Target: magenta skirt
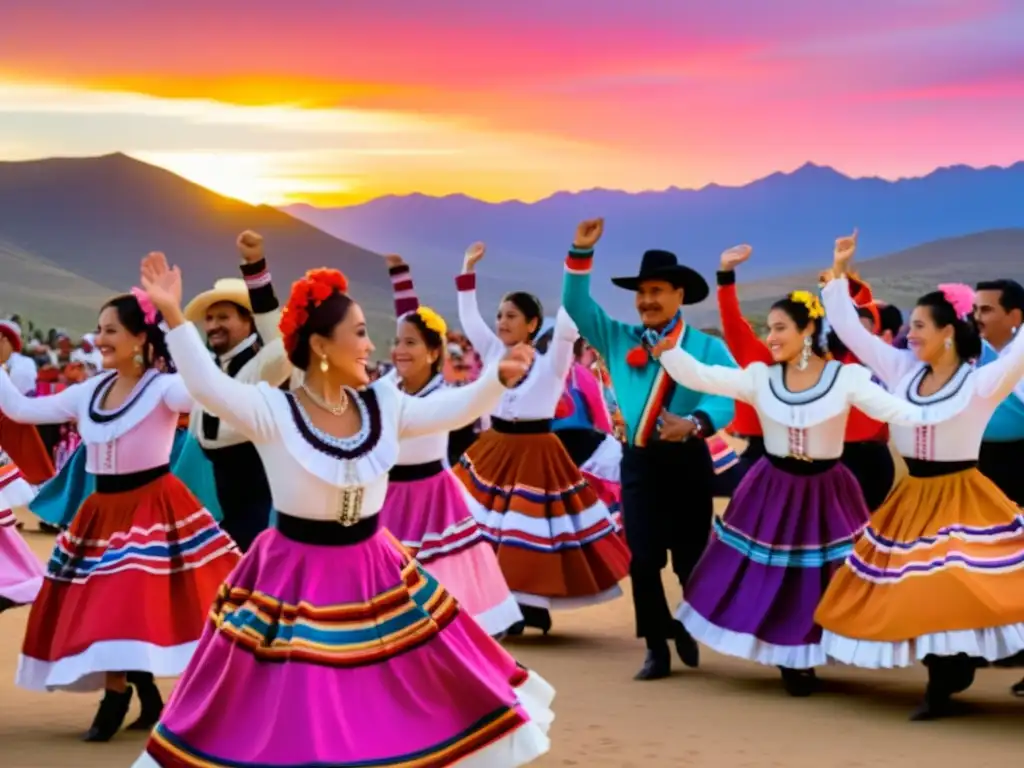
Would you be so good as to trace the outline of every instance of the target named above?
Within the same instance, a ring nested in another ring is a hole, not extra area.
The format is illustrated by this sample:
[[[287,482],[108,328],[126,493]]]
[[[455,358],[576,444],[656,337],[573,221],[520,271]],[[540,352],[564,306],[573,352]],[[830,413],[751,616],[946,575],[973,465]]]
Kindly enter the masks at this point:
[[[35,599],[41,588],[45,571],[42,564],[30,549],[16,528],[16,518],[10,509],[0,509],[0,612],[10,607],[29,604]]]
[[[547,752],[553,690],[543,679],[522,667],[474,621],[462,612],[456,600],[385,530],[376,530],[374,517],[355,525],[369,537],[352,543],[304,543],[273,528],[262,533],[221,589],[196,652],[179,683],[135,768],[354,766],[520,766]]]
[[[461,483],[437,461],[436,465],[396,466],[392,471],[385,502],[380,514],[381,522],[445,589],[453,595],[462,609],[472,617],[492,636],[498,636],[522,619],[522,614],[503,576],[493,547],[486,541],[467,505]]]

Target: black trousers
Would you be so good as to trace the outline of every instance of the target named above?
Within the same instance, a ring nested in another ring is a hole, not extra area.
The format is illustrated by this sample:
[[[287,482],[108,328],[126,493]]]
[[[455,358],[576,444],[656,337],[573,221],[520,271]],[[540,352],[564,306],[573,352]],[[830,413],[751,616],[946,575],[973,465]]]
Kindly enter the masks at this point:
[[[235,542],[242,552],[246,552],[259,534],[268,527],[272,504],[270,491],[262,463],[252,443],[243,443],[235,446],[203,451],[212,462],[218,498],[223,512],[223,517],[220,526]]]
[[[681,443],[655,442],[644,448],[624,446],[621,469],[623,514],[627,540],[632,558],[630,569],[637,636],[652,641],[672,638],[674,625],[661,579],[661,572],[671,559],[672,569],[683,587],[708,543],[713,512],[712,490],[714,474],[710,455],[705,443],[699,439]]]
[[[887,443],[878,441],[845,442],[841,461],[853,474],[861,488],[868,509],[873,512],[881,506],[891,491],[895,480],[895,466],[892,455]]]
[[[1004,442],[982,442],[979,457],[978,469],[998,486],[1002,492],[1019,506],[1024,506],[1024,440]]]

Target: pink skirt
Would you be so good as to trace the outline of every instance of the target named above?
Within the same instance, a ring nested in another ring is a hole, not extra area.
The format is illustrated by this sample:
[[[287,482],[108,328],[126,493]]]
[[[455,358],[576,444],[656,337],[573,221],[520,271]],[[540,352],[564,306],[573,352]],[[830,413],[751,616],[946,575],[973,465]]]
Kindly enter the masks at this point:
[[[450,471],[438,463],[429,465],[397,466],[392,471],[385,502],[380,514],[381,522],[402,544],[455,598],[463,609],[492,636],[500,635],[522,619],[522,614],[503,576],[494,549],[484,538],[481,530],[469,510],[461,486]]]
[[[41,589],[45,572],[43,565],[35,556],[16,528],[16,518],[10,509],[0,509],[0,612],[10,607],[32,603]]]
[[[346,544],[304,543],[273,529],[262,532],[221,589],[197,649],[134,768],[297,768],[317,765],[443,768],[454,764],[468,768],[511,768],[532,762],[548,750],[553,690],[542,678],[518,665],[385,530],[372,531],[372,518],[366,538]]]

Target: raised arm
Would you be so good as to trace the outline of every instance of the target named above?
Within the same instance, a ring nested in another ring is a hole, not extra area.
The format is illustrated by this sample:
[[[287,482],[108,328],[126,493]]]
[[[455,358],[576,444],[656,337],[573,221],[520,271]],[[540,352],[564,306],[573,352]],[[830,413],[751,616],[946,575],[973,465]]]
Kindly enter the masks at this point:
[[[872,380],[872,372],[860,364],[847,364],[843,366],[842,375],[852,379],[849,389],[849,403],[873,419],[885,423],[913,426],[930,422],[924,409],[906,400],[892,395]]]
[[[693,413],[696,417],[704,419],[706,423],[701,424],[703,436],[710,436],[733,420],[735,413],[734,397],[723,391],[704,391]],[[715,337],[708,337],[708,343],[705,350],[706,367],[720,368],[724,370],[737,370],[738,366],[723,342]]]
[[[736,268],[750,258],[753,249],[748,245],[740,245],[723,252],[720,258],[720,268],[716,275],[718,288],[717,293],[718,303],[724,338],[729,351],[742,368],[754,362],[761,362],[769,365],[773,363],[771,355],[765,342],[758,336],[742,314],[736,287]]]
[[[559,380],[564,380],[567,376],[575,361],[574,350],[575,344],[579,336],[579,332],[575,324],[564,309],[560,307],[557,313],[551,344],[546,355],[554,373]]]
[[[679,346],[673,346],[660,352],[659,361],[671,378],[682,386],[711,396],[728,398],[751,402],[755,394],[755,380],[751,369],[747,368],[742,369],[720,364],[707,365],[699,361]],[[728,417],[713,426],[719,427],[729,420]],[[727,355],[723,348],[722,352]]]
[[[505,346],[483,319],[480,313],[477,299],[475,266],[485,255],[485,246],[481,243],[476,243],[466,250],[462,273],[455,279],[458,293],[458,310],[461,327],[466,336],[485,364],[493,362],[505,352]]]
[[[57,394],[35,397],[29,397],[22,393],[12,381],[5,368],[0,367],[0,409],[9,419],[22,424],[60,424],[78,419],[82,400],[86,396],[85,384],[73,384]]]
[[[237,244],[242,261],[240,269],[247,288],[255,327],[262,341],[262,346],[254,359],[255,363],[247,368],[244,374],[239,374],[238,380],[248,384],[263,381],[276,388],[289,378],[292,368],[283,345],[279,328],[281,316],[280,304],[273,285],[272,278],[264,253],[262,237],[253,232],[244,232],[239,236]]]
[[[1004,353],[995,360],[977,369],[974,375],[976,379],[976,392],[982,397],[1002,401],[1015,389],[1024,377],[1024,332],[1018,332]]]
[[[412,278],[410,268],[399,255],[391,255],[386,257],[392,288],[396,318],[419,309],[419,303]]]
[[[163,395],[163,401],[168,408],[176,413],[186,414],[190,413],[194,407],[195,401],[188,389],[185,382],[179,374],[164,374],[170,377]]]
[[[583,222],[578,225],[573,245],[566,257],[562,293],[562,305],[577,327],[580,334],[606,361],[611,355],[611,340],[616,336],[619,326],[625,325],[610,317],[591,295],[591,273],[594,255],[594,248],[603,233],[603,218]]]

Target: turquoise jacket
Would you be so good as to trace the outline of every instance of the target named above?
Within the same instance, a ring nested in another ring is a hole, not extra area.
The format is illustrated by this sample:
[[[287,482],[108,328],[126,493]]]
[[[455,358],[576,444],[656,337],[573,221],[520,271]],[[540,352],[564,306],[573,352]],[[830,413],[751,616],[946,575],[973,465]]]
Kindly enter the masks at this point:
[[[567,259],[563,284],[562,305],[578,327],[581,336],[598,351],[607,366],[627,430],[627,442],[644,446],[654,429],[660,411],[657,406],[671,380],[655,360],[640,368],[632,367],[626,360],[628,352],[640,345],[643,326],[625,323],[611,318],[590,295],[591,266],[593,253],[573,250]],[[712,433],[727,425],[733,419],[734,403],[732,399],[722,396],[697,392],[675,385],[666,408],[670,413],[680,416],[704,416]],[[738,367],[722,340],[686,325],[679,345],[698,360],[708,365]]]
[[[1021,395],[1022,385],[1018,384],[1017,388],[997,407],[986,428],[983,439],[987,442],[1011,442],[1024,440],[1024,399]],[[993,347],[986,342],[983,342],[983,352],[976,365],[980,367],[998,359],[999,355]]]

